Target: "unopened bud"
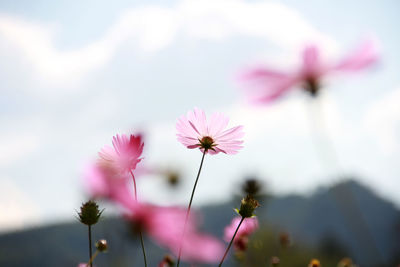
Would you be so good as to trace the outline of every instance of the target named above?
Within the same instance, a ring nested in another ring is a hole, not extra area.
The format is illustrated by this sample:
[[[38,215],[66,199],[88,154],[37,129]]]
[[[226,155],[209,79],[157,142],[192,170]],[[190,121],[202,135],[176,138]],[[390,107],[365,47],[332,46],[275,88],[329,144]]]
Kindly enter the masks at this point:
[[[255,197],[256,196],[260,193],[262,189],[262,185],[258,179],[254,178],[248,178],[242,185],[242,189],[244,193]]]
[[[273,267],[277,267],[279,265],[280,261],[281,260],[277,257],[275,256],[271,258],[271,264]]]
[[[308,267],[320,267],[321,265],[319,260],[317,259],[312,259],[309,264]]]
[[[255,209],[260,206],[257,200],[256,200],[252,197],[248,195],[247,197],[242,199],[240,208],[238,213],[242,216],[242,217],[247,218],[254,216],[254,214],[253,214]]]
[[[104,239],[100,239],[102,240],[97,241],[95,245],[97,250],[100,252],[106,252],[108,248],[108,245],[106,240]]]
[[[89,202],[83,203],[78,214],[80,222],[86,225],[93,225],[97,223],[103,211],[100,211],[98,206],[96,202],[90,200]]]
[[[175,263],[171,256],[170,255],[166,255],[163,259],[162,261],[159,265],[159,267],[174,267]]]
[[[289,234],[285,232],[281,232],[279,235],[279,239],[280,245],[284,248],[285,248],[289,247],[291,242]]]
[[[172,186],[176,186],[180,181],[181,178],[179,173],[176,171],[170,170],[172,171],[167,171],[166,175],[168,183]]]
[[[338,267],[351,267],[356,266],[352,263],[354,262],[349,258],[344,258],[338,263]]]

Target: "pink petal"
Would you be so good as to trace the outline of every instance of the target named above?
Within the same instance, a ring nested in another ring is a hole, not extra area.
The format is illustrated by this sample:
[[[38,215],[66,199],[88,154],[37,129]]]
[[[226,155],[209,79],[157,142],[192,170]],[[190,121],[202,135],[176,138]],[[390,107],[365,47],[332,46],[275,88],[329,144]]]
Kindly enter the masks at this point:
[[[314,45],[309,45],[304,49],[303,54],[303,71],[307,73],[312,73],[317,72],[321,65],[318,47]]]
[[[254,218],[246,218],[242,223],[235,237],[235,240],[238,239],[243,236],[248,236],[258,229],[258,221],[257,217],[252,217]],[[231,224],[224,228],[224,239],[226,242],[230,242],[238,225],[239,225],[241,218],[242,217],[236,217],[232,220]]]
[[[335,69],[341,71],[357,71],[365,68],[375,63],[379,60],[379,55],[377,47],[375,42],[371,40],[367,40],[360,44],[355,50],[340,61],[334,68]]]
[[[210,149],[206,152],[213,155],[222,152],[222,153],[231,154],[235,153],[243,147],[238,145],[243,144],[243,140],[237,140],[245,135],[242,130],[242,126],[235,127],[227,130],[224,130],[228,124],[229,118],[221,113],[213,113],[209,121],[207,121],[204,111],[197,108],[195,108],[193,112],[189,111],[186,118],[185,116],[180,117],[176,124],[177,136],[178,141],[190,149],[199,148],[203,153],[204,151],[199,140],[206,136],[210,137],[214,140],[213,149]]]
[[[297,74],[290,74],[276,71],[265,67],[264,68],[258,67],[245,72],[240,79],[242,85],[246,88],[245,92],[249,100],[253,103],[269,103],[274,100],[278,98],[282,95],[292,87],[298,82]]]
[[[224,128],[226,128],[229,122],[229,118],[223,114],[218,112],[212,114],[210,119],[209,126],[209,133],[211,136],[215,136],[219,134]]]

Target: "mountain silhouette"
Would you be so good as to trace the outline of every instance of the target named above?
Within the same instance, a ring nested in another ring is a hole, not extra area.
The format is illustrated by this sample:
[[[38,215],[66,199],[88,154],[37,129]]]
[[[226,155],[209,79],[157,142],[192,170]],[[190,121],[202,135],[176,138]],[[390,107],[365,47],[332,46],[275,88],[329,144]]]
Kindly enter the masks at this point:
[[[284,232],[289,234],[291,241],[295,246],[313,249],[311,253],[324,253],[328,255],[349,256],[360,266],[393,266],[400,263],[400,212],[394,205],[378,196],[370,189],[352,180],[348,180],[328,188],[319,188],[315,193],[308,197],[295,195],[281,196],[267,196],[260,199],[261,205],[256,211],[261,224],[259,237],[264,229],[276,233]],[[11,267],[70,267],[86,261],[88,256],[87,231],[86,227],[76,221],[67,223],[8,233],[0,235],[0,266]],[[99,255],[95,263],[96,267],[143,266],[143,258],[138,238],[131,231],[127,223],[122,218],[105,218],[93,227],[93,241],[102,238],[107,239],[110,247],[108,253]],[[222,204],[205,206],[200,208],[202,216],[202,230],[222,238],[224,227],[229,224],[235,214],[232,208],[240,206],[240,198],[235,198],[231,202]],[[167,252],[153,243],[145,237],[145,244],[148,256],[149,266],[156,266]],[[223,266],[236,266],[234,257],[230,256]],[[265,257],[272,255],[277,251],[265,251]],[[257,264],[253,266],[267,266]],[[283,262],[280,266],[285,266]]]

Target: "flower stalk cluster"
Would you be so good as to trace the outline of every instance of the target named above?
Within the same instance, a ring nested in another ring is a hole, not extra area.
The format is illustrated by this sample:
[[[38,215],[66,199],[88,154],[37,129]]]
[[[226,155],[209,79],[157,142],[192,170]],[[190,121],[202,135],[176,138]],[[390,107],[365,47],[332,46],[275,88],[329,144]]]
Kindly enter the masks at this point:
[[[223,246],[217,238],[198,232],[198,220],[191,210],[195,193],[206,156],[220,154],[234,155],[243,148],[243,126],[228,127],[229,119],[226,115],[217,112],[207,118],[205,112],[197,107],[178,118],[176,125],[177,138],[186,148],[199,150],[202,155],[187,208],[165,207],[146,203],[139,201],[136,177],[140,173],[136,167],[141,164],[144,145],[142,135],[132,135],[118,134],[112,138],[112,146],[104,146],[100,151],[98,160],[86,170],[85,179],[91,198],[103,198],[123,208],[125,217],[136,228],[140,238],[145,267],[147,262],[143,236],[145,234],[161,246],[167,248],[177,259],[177,267],[182,259],[194,263],[218,263],[222,265],[232,245],[236,251],[242,252],[246,251],[250,235],[258,229],[258,221],[254,211],[261,205],[256,199],[261,187],[257,180],[249,180],[243,188],[248,195],[241,200],[240,208],[236,209],[237,215],[225,229],[224,238],[229,244],[224,252]],[[248,91],[249,98],[259,103],[267,103],[280,97],[293,88],[298,87],[315,97],[319,94],[325,77],[332,74],[357,71],[366,68],[377,61],[377,53],[372,42],[365,42],[352,54],[336,62],[332,63],[322,60],[317,46],[309,45],[302,51],[302,64],[296,70],[285,72],[263,67],[252,68],[241,75],[241,81],[252,85],[253,89]],[[79,215],[79,221],[88,226],[90,266],[98,253],[107,251],[108,246],[106,240],[99,240],[96,244],[96,253],[92,257],[91,226],[97,223],[102,213],[94,201],[89,201],[82,205]],[[176,263],[169,255],[160,262],[159,267],[170,267]],[[180,177],[172,172],[169,177],[170,184],[176,184]],[[273,257],[269,263],[273,266],[279,266],[280,258]],[[319,261],[314,259],[310,262],[309,267],[320,267]],[[285,247],[289,245],[290,240],[282,239],[281,244]],[[133,195],[131,185],[133,181]]]

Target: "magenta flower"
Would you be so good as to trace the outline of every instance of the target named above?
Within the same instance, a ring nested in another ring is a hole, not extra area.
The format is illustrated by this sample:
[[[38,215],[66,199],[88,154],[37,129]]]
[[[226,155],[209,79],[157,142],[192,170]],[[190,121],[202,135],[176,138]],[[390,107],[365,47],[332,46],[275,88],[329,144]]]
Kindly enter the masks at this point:
[[[242,129],[242,126],[237,126],[229,129],[225,129],[229,123],[229,118],[221,113],[215,113],[211,115],[209,121],[207,121],[205,113],[203,110],[196,108],[192,111],[189,111],[186,116],[181,116],[178,120],[176,125],[178,142],[179,141],[188,148],[192,149],[197,148],[206,153],[215,154],[222,152],[226,154],[236,154],[242,147],[243,140],[238,140],[244,136]]]
[[[257,217],[253,217],[251,218],[246,218],[241,225],[235,237],[234,242],[234,246],[237,250],[242,251],[247,250],[248,238],[252,233],[258,229],[258,221]],[[224,239],[226,242],[230,242],[241,220],[241,218],[239,217],[235,217],[232,221],[230,225],[227,226],[224,230]]]
[[[239,79],[252,89],[247,90],[247,94],[252,101],[257,103],[267,103],[280,97],[293,88],[299,87],[307,91],[315,97],[321,87],[322,79],[331,74],[343,72],[352,72],[361,70],[367,68],[377,61],[379,57],[376,48],[375,43],[370,40],[363,43],[351,53],[337,62],[330,63],[322,60],[320,54],[319,48],[315,45],[308,46],[303,50],[302,59],[302,65],[295,70],[284,72],[266,67],[257,67],[247,70]]]
[[[186,232],[183,242],[182,240],[186,211],[182,209],[173,207],[161,207],[153,205],[136,202],[135,204],[130,206],[130,213],[126,216],[139,229],[146,233],[155,241],[160,245],[169,249],[173,254],[178,255],[181,242],[183,243],[182,258],[188,261],[207,263],[217,262],[223,252],[223,244],[215,238],[209,235],[198,233],[195,218],[190,217],[186,226]]]
[[[133,172],[136,168],[137,164],[141,161],[140,157],[143,151],[143,144],[141,135],[135,136],[131,134],[129,138],[124,134],[120,135],[116,134],[113,138],[112,145],[113,143],[113,148],[107,145],[98,153],[101,159],[99,163],[104,162],[113,165],[113,169],[119,171],[122,175],[130,173],[132,177],[134,185],[134,190],[135,200],[137,200],[136,180]]]
[[[105,198],[112,201],[120,204],[126,207],[132,205],[135,201],[128,187],[128,181],[129,177],[125,174],[121,174],[113,165],[105,162],[103,164],[99,163],[88,166],[85,170],[83,175],[84,181],[86,188],[90,195],[94,198]]]
[[[112,140],[113,148],[107,145],[103,147],[99,153],[98,153],[101,159],[111,163],[122,173],[128,173],[132,171],[136,168],[137,163],[141,161],[140,157],[143,151],[143,143],[141,135],[136,136],[131,134],[129,137],[124,134],[118,135],[113,137],[113,142]]]

